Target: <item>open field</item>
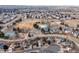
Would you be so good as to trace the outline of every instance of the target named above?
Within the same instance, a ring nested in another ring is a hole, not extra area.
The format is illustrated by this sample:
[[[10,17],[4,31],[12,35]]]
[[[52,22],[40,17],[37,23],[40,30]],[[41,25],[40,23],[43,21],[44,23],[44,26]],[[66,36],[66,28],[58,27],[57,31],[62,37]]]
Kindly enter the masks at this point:
[[[78,24],[79,24],[79,20],[75,19],[76,20],[73,19],[71,20],[65,20],[64,23],[69,25],[70,27],[75,26]]]
[[[41,22],[41,20],[25,20],[21,22],[16,24],[16,28],[20,27],[18,28],[22,29],[33,29],[33,24],[36,22]]]

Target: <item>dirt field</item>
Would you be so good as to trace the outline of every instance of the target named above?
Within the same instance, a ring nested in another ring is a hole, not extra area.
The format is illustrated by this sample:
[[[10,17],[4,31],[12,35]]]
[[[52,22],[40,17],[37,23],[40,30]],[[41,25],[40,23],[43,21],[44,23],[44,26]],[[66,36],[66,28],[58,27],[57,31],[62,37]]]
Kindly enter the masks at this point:
[[[63,23],[67,24],[72,27],[74,26],[75,27],[78,23],[79,25],[79,20],[74,19],[72,20],[67,20]]]
[[[40,20],[27,20],[23,21],[19,23],[16,24],[16,28],[19,27],[21,29],[33,29],[33,24],[36,22],[40,22],[42,20],[38,21]]]

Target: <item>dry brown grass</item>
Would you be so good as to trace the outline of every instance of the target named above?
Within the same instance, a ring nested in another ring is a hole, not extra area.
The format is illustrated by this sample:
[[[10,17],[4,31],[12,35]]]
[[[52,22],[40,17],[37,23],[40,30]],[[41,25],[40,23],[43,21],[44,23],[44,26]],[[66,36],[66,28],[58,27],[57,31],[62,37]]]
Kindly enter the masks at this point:
[[[74,19],[72,20],[67,20],[63,23],[70,25],[68,26],[77,26],[75,25],[79,24],[79,20]]]
[[[40,21],[38,20],[27,20],[29,21],[26,20],[24,21],[23,21],[19,23],[16,24],[16,28],[20,27],[18,28],[23,29],[33,29],[33,24],[36,22],[41,22],[41,19]]]

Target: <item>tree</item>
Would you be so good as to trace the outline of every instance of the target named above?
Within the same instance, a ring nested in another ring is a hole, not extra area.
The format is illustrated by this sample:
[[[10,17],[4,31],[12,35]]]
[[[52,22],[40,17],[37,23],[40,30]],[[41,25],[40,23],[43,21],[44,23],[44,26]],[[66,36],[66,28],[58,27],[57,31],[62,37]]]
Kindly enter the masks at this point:
[[[8,46],[6,45],[3,46],[4,51],[6,51],[8,48]]]
[[[62,31],[62,27],[58,27],[60,28],[58,29]]]
[[[4,33],[0,31],[0,38],[3,38],[4,37]]]
[[[62,22],[61,25],[64,25],[64,22]]]
[[[35,26],[33,27],[38,29],[39,28],[37,24],[32,25]]]
[[[76,26],[79,27],[79,24]]]
[[[13,27],[13,31],[16,31],[16,28]]]
[[[50,46],[51,42],[50,39],[49,41],[48,39],[47,42]]]
[[[14,21],[13,25],[17,24],[15,23]]]
[[[22,19],[19,19],[19,21],[22,21]]]
[[[42,31],[40,32],[45,33],[45,30],[43,29],[40,30]]]
[[[69,27],[68,24],[65,24],[66,27]]]

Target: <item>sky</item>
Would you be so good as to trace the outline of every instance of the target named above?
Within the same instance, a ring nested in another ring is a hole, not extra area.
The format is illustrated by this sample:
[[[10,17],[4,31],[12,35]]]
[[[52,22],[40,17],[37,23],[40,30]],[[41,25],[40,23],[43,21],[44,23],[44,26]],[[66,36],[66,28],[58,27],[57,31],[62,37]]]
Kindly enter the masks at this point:
[[[0,0],[0,5],[74,5],[79,6],[79,0]]]

